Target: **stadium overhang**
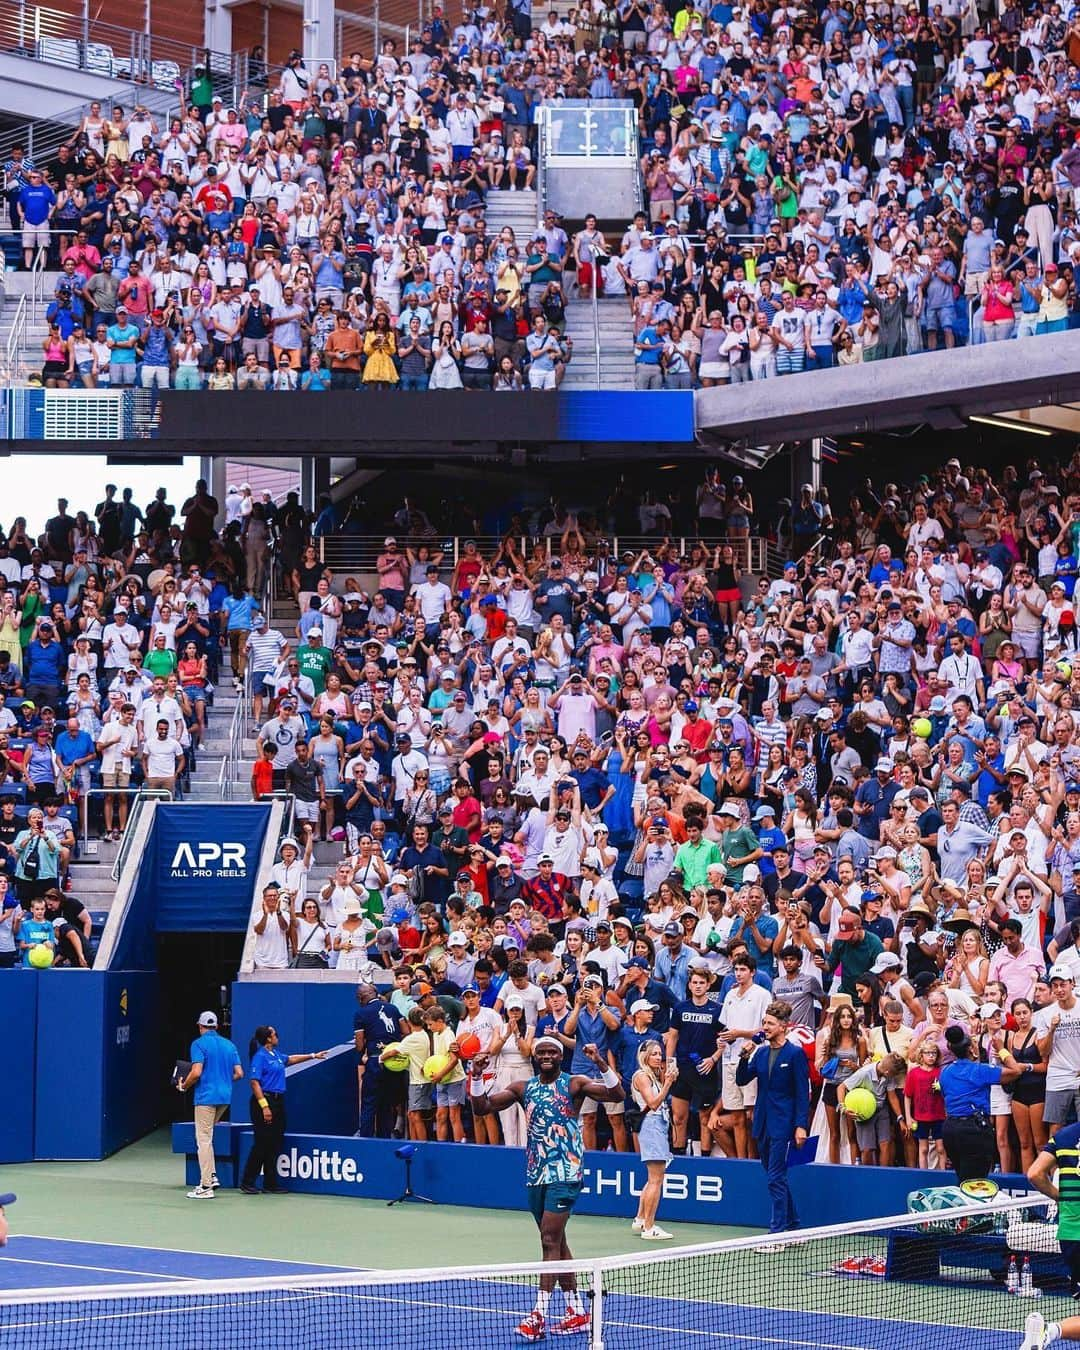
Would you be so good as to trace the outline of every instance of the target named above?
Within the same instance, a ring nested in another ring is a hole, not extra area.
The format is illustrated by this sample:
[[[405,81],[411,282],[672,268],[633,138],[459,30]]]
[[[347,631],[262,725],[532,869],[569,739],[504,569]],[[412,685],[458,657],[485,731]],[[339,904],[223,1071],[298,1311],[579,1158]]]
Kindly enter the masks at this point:
[[[699,442],[724,450],[747,442],[760,446],[830,436],[846,436],[925,426],[944,432],[962,430],[974,419],[992,417],[1021,433],[1038,427],[1065,434],[1080,430],[1080,330],[1016,341],[1008,341],[828,370],[814,374],[699,390],[695,395],[695,424]]]

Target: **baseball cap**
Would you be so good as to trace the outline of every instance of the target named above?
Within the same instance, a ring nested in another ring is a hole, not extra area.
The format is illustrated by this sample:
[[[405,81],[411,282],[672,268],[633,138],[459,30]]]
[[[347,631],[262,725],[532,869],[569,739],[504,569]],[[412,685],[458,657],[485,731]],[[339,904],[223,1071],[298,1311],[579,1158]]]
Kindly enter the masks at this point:
[[[881,952],[869,970],[871,974],[878,975],[888,970],[901,968],[901,960],[895,953],[889,952]]]
[[[645,957],[632,957],[627,964],[628,968],[649,970],[651,965]]]
[[[198,1023],[199,1027],[217,1028],[218,1024],[218,1017],[213,1011],[205,1011],[198,1017]]]
[[[663,936],[673,937],[682,936],[683,930],[681,924],[674,922],[670,922],[663,928]]]
[[[450,934],[448,941],[448,946],[452,947],[459,946],[468,946],[468,936],[463,932],[458,931]]]
[[[1071,968],[1061,963],[1056,963],[1050,967],[1048,975],[1049,980],[1060,979],[1075,982],[1075,975]]]
[[[657,1011],[659,1005],[643,999],[639,999],[629,1006],[629,1014],[633,1016],[639,1013],[649,1011]]]

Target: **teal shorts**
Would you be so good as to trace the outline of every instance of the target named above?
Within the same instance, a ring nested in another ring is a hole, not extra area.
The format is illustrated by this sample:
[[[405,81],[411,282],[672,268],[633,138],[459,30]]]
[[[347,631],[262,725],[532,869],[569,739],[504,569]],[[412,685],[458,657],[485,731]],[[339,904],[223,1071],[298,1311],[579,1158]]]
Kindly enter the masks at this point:
[[[528,1207],[539,1227],[544,1212],[562,1215],[570,1215],[581,1193],[583,1182],[579,1180],[532,1185],[527,1185]]]

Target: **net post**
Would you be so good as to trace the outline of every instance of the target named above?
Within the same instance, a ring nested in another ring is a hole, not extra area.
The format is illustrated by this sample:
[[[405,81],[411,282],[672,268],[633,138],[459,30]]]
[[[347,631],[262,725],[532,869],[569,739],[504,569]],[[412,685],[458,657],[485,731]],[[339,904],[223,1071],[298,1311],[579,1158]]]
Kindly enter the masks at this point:
[[[594,1260],[589,1267],[589,1277],[592,1294],[592,1305],[590,1329],[590,1343],[589,1350],[603,1350],[603,1268],[600,1262]]]

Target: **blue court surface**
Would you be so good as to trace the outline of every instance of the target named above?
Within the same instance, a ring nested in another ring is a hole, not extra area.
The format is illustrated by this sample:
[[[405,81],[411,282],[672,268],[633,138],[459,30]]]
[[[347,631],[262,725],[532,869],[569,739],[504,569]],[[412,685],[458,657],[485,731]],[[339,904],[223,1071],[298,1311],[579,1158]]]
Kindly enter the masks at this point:
[[[515,1326],[533,1305],[535,1285],[520,1278],[456,1279],[444,1273],[434,1280],[366,1284],[360,1271],[355,1287],[320,1287],[318,1276],[343,1269],[255,1259],[21,1236],[0,1253],[0,1292],[27,1291],[27,1301],[0,1307],[0,1349],[9,1350],[204,1350],[382,1350],[434,1350],[470,1344],[496,1350],[521,1345]],[[781,1310],[730,1302],[731,1286],[716,1289],[716,1298],[678,1295],[677,1276],[673,1294],[610,1292],[604,1297],[603,1350],[662,1350],[665,1345],[832,1350],[1017,1350],[1029,1304],[1001,1295],[991,1317],[973,1318],[974,1326],[925,1318],[911,1321],[873,1314],[887,1289],[863,1283],[852,1288],[848,1312]],[[202,1291],[172,1295],[160,1287],[165,1281],[245,1279],[270,1276],[268,1286],[222,1293]],[[105,1301],[34,1302],[33,1290],[92,1286],[127,1286]],[[311,1277],[310,1286],[275,1288],[272,1281],[281,1276]],[[585,1350],[591,1343],[585,1332],[552,1339]],[[563,1313],[562,1293],[554,1293],[550,1310],[554,1321]],[[157,1284],[153,1297],[140,1298],[137,1285]],[[913,1291],[910,1315],[916,1319],[921,1298]],[[1043,1310],[1049,1317],[1059,1300],[1047,1298]]]

